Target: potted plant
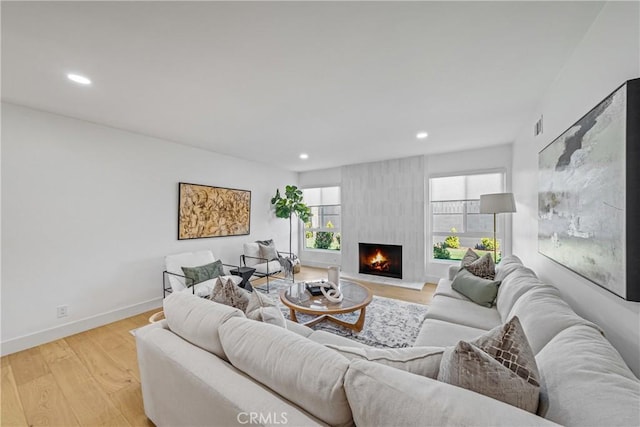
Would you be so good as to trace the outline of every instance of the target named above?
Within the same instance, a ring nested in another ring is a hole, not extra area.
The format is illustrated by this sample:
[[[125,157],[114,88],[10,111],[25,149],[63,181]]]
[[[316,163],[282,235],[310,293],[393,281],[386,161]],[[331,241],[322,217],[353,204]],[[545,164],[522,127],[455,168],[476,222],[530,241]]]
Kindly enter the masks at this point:
[[[289,219],[290,232],[289,247],[290,254],[292,254],[292,218],[294,214],[305,223],[308,222],[311,215],[311,210],[303,201],[303,192],[295,186],[291,185],[287,185],[285,188],[284,196],[281,195],[279,189],[276,190],[276,194],[271,200],[271,204],[274,208],[276,217],[280,218]]]

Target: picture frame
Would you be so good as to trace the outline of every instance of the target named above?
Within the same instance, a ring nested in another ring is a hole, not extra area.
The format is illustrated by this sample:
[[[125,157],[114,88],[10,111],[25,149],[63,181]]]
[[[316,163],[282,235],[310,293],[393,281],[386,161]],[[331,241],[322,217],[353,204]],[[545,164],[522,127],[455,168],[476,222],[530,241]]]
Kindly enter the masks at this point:
[[[640,273],[640,263],[634,252],[640,241],[640,145],[640,79],[633,79],[624,83],[559,136],[539,152],[538,233],[538,247],[539,253],[620,297],[630,301],[640,301],[640,283],[636,279]]]
[[[251,191],[198,184],[180,182],[178,194],[178,240],[246,235],[250,235],[251,203]]]

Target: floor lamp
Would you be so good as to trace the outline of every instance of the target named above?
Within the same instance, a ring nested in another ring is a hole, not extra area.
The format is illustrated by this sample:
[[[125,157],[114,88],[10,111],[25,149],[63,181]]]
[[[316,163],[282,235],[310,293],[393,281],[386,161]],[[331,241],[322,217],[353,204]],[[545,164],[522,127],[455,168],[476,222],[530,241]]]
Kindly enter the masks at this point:
[[[496,228],[496,214],[501,213],[511,213],[516,212],[516,208],[513,193],[496,193],[492,194],[485,194],[480,196],[480,214],[493,214],[493,236],[494,260],[497,264],[497,251]]]

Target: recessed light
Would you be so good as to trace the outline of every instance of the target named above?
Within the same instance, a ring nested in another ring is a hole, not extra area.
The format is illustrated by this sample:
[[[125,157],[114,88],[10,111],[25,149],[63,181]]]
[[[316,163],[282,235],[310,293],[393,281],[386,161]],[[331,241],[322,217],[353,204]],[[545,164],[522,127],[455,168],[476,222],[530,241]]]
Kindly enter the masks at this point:
[[[416,134],[416,138],[419,139],[426,139],[428,137],[428,133],[423,131]]]
[[[90,85],[92,81],[88,78],[84,76],[76,74],[70,73],[71,74],[67,74],[67,78],[72,81],[79,84],[84,85]]]
[[[308,154],[304,153],[303,153],[299,155],[299,158],[305,160],[309,158]]]

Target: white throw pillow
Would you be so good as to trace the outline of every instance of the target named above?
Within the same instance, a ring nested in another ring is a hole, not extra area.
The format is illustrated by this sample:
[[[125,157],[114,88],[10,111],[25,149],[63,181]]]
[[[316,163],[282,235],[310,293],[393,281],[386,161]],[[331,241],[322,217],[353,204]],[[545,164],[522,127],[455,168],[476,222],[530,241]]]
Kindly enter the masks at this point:
[[[286,328],[286,321],[284,316],[276,303],[272,299],[258,291],[254,291],[250,296],[245,315],[250,319]]]

